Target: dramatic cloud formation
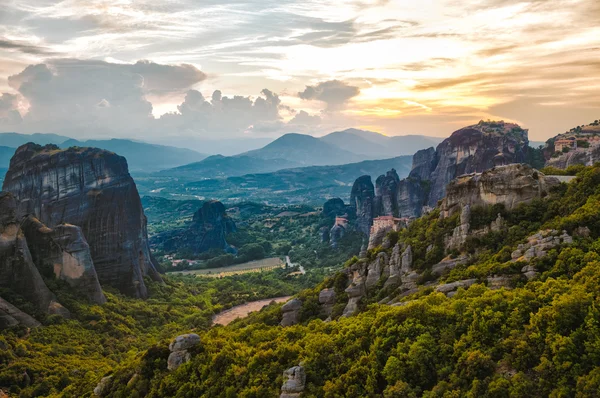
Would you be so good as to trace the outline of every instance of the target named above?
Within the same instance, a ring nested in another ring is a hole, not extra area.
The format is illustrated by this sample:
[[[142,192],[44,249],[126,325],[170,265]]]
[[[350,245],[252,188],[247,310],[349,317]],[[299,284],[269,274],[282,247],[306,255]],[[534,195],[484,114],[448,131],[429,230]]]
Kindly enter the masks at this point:
[[[349,85],[341,81],[335,80],[322,82],[314,86],[306,86],[305,90],[297,94],[301,99],[308,100],[317,100],[323,102],[327,105],[328,110],[340,109],[346,102],[360,93],[360,89],[357,87]]]
[[[3,5],[0,28],[0,91],[9,94],[0,101],[0,128],[24,131],[72,132],[80,136],[134,136],[147,139],[168,134],[272,135],[295,131],[317,134],[344,127],[359,127],[395,134],[419,133],[443,136],[464,125],[488,118],[514,120],[529,128],[531,138],[540,140],[598,118],[600,81],[600,3],[596,0],[481,0],[475,1],[433,0],[424,4],[412,1],[228,0],[179,0],[175,2],[103,0],[50,2],[15,0]],[[218,90],[224,94],[200,99]]]
[[[273,93],[267,89],[261,91],[262,96],[254,100],[249,97],[238,96],[230,97],[223,96],[219,90],[214,91],[210,100],[206,100],[202,93],[196,90],[188,90],[183,103],[178,106],[178,112],[169,113],[161,116],[158,122],[161,130],[168,131],[188,132],[195,136],[201,136],[214,138],[235,136],[241,133],[254,131],[267,132],[280,129],[283,125],[279,111],[281,102],[277,94]]]

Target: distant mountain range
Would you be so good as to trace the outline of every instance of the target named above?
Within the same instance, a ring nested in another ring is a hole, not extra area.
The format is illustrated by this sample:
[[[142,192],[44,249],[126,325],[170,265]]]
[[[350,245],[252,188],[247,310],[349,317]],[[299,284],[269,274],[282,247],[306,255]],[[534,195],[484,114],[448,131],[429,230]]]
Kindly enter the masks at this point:
[[[354,153],[341,148],[335,144],[329,143],[323,140],[309,135],[297,134],[287,134],[277,139],[263,148],[243,153],[241,156],[247,156],[266,160],[281,159],[291,160],[302,165],[329,165],[346,164],[365,160],[365,156]]]
[[[42,145],[55,144],[62,148],[67,148],[73,146],[85,146],[96,147],[116,153],[127,158],[130,171],[157,171],[199,161],[208,156],[192,150],[159,145],[124,139],[93,140],[81,141],[71,138],[54,134],[40,134],[0,133],[0,148],[10,147],[10,154],[6,159],[4,155],[8,149],[0,149],[0,167],[8,167],[9,160],[17,147],[29,142],[33,142]]]
[[[160,172],[160,176],[169,176],[197,180],[237,176],[259,173],[269,173],[278,170],[304,166],[325,166],[347,164],[370,160],[394,158],[400,155],[411,155],[418,150],[437,145],[442,138],[419,136],[388,137],[375,132],[353,129],[332,133],[320,138],[307,135],[293,133],[284,135],[261,148],[249,151],[233,156],[211,156],[201,161]]]
[[[377,176],[392,168],[396,169],[400,178],[407,177],[412,165],[412,156],[401,156],[395,158],[379,160],[372,160],[342,165],[324,166],[315,166],[285,169],[267,173],[253,173],[245,175],[185,182],[180,178],[158,178],[163,173],[155,173],[148,176],[134,176],[141,195],[152,195],[170,198],[189,199],[218,199],[225,202],[254,201],[263,203],[276,204],[308,203],[319,204],[332,197],[341,197],[348,201],[350,188],[357,177],[367,174]]]
[[[300,164],[292,161],[281,159],[273,159],[267,160],[255,157],[241,155],[237,156],[230,156],[214,155],[200,161],[170,169],[161,171],[156,175],[175,177],[187,179],[200,180],[208,178],[223,178],[231,176],[237,176],[250,173],[265,173],[288,168],[301,166]]]
[[[320,138],[323,141],[355,154],[371,158],[383,158],[404,155],[411,155],[419,150],[434,146],[435,148],[444,138],[416,135],[394,136],[390,137],[374,132],[356,129],[348,129],[346,130],[332,133]]]

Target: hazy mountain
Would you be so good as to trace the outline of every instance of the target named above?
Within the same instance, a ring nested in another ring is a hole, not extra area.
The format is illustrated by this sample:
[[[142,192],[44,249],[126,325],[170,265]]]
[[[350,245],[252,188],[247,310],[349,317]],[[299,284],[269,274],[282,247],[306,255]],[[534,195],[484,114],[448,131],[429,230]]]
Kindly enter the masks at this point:
[[[356,129],[347,129],[347,130],[331,133],[321,138],[322,141],[329,143],[347,151],[373,158],[383,158],[404,155],[411,155],[419,150],[437,146],[444,138],[416,135],[396,136],[390,137],[374,132]]]
[[[225,139],[211,139],[211,140],[196,138],[168,137],[162,140],[153,140],[154,143],[195,150],[199,152],[212,155],[219,154],[226,156],[232,156],[263,147],[273,141],[273,138],[249,138],[245,137]]]
[[[133,141],[124,139],[96,140],[79,141],[74,139],[70,139],[58,145],[64,148],[72,146],[91,147],[96,147],[110,151],[125,157],[127,159],[130,170],[135,171],[155,171],[187,164],[205,159],[207,155],[202,154],[193,150]]]
[[[345,164],[365,160],[365,156],[350,152],[320,139],[309,135],[297,134],[292,133],[284,135],[271,143],[260,149],[247,152],[241,155],[268,160],[277,159],[283,159],[306,165],[330,165]]]
[[[10,132],[6,133],[0,133],[0,145],[9,147],[16,148],[24,144],[29,142],[33,142],[42,145],[51,144],[59,144],[71,138],[69,137],[53,134],[36,133],[34,134],[25,134]]]
[[[198,180],[214,178],[220,178],[232,176],[238,176],[250,173],[266,173],[271,172],[285,168],[296,167],[300,165],[298,163],[281,159],[271,159],[267,160],[255,157],[245,156],[231,156],[213,155],[201,161],[170,169],[160,171],[158,174],[162,176],[167,176]]]
[[[223,179],[212,179],[188,183],[180,187],[177,192],[169,192],[169,188],[162,194],[183,193],[190,195],[197,195],[207,199],[214,198],[227,202],[243,201],[247,200],[273,204],[307,203],[320,204],[332,197],[340,197],[348,201],[351,187],[357,177],[367,174],[376,177],[393,168],[396,169],[400,178],[406,177],[410,171],[412,164],[412,156],[402,156],[390,159],[372,160],[349,164],[329,166],[314,166],[279,170],[271,173],[251,174]]]
[[[8,168],[9,162],[15,151],[15,148],[12,147],[0,146],[0,168]]]

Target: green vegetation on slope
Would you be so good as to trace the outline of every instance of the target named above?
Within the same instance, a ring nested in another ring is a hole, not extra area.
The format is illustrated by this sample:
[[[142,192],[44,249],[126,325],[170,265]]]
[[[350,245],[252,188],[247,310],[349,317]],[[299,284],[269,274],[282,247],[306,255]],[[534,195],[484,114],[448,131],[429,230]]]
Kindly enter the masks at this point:
[[[472,262],[456,268],[444,278],[448,281],[473,277],[478,281],[467,290],[461,288],[452,299],[425,286],[398,307],[376,304],[377,297],[367,297],[358,315],[325,323],[318,314],[317,294],[324,287],[333,287],[342,303],[345,284],[342,273],[298,295],[303,301],[300,324],[285,328],[277,326],[281,316],[278,305],[227,326],[214,328],[201,336],[202,342],[190,362],[171,372],[165,371],[166,345],[158,345],[153,352],[115,370],[109,396],[186,397],[277,397],[283,380],[282,371],[301,362],[307,371],[306,396],[339,397],[597,397],[600,390],[600,211],[600,166],[582,169],[573,183],[561,185],[547,198],[523,205],[510,212],[495,208],[507,217],[508,229],[504,234],[493,233],[468,241],[462,249],[472,252]],[[524,262],[510,262],[510,253],[523,239],[541,229],[563,229],[573,236],[584,227],[588,228],[570,245],[557,246],[533,263],[541,275],[529,282],[519,274]],[[443,233],[451,229],[452,219],[441,222],[435,212],[411,225],[398,237],[423,246],[436,245]],[[489,275],[514,275],[512,288],[489,289],[484,282]],[[422,255],[420,247],[416,247],[417,267],[427,270],[439,255]],[[150,365],[155,375],[126,384],[133,376]],[[481,211],[475,217],[481,225],[493,217],[491,212]]]

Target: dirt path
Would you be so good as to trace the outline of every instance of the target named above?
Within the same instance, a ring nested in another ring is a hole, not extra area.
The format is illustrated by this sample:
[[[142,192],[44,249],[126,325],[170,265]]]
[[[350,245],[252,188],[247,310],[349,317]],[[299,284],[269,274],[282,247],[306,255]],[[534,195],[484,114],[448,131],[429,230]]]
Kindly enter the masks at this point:
[[[249,313],[259,310],[273,301],[280,303],[288,301],[292,296],[284,296],[275,298],[259,300],[250,302],[230,308],[230,309],[223,311],[213,317],[213,323],[214,325],[218,324],[222,325],[226,325],[238,318],[243,318],[249,315]]]

